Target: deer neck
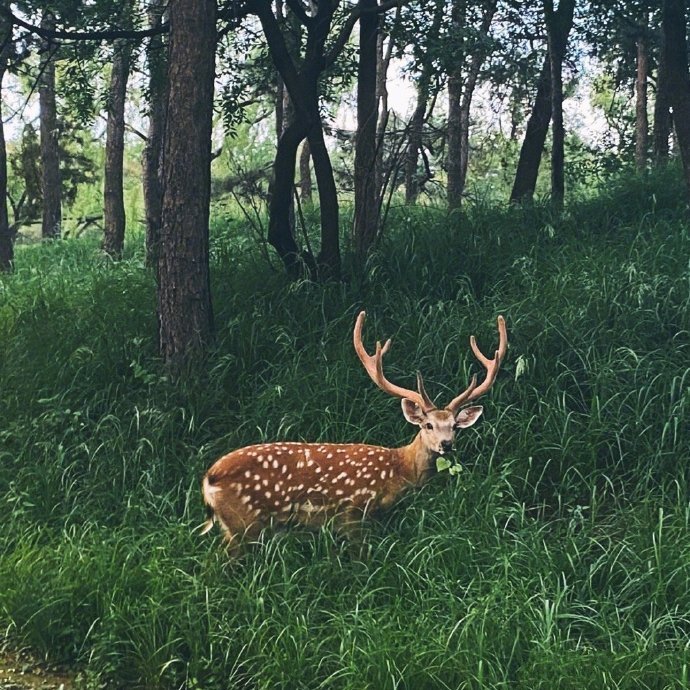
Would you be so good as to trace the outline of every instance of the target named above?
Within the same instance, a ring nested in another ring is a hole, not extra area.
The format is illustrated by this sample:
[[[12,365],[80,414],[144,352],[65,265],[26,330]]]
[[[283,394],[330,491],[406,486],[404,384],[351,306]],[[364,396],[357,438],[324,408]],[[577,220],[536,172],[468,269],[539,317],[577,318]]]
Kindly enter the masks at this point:
[[[431,450],[422,442],[421,433],[418,433],[411,443],[398,449],[398,453],[401,465],[401,472],[406,479],[411,483],[415,485],[420,486],[430,479],[433,475],[435,471],[435,461],[439,454]]]

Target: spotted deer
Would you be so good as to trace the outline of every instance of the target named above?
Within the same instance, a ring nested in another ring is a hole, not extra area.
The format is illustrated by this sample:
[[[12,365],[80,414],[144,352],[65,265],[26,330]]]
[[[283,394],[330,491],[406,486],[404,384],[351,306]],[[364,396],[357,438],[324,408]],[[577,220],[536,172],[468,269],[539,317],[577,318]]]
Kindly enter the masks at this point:
[[[410,444],[397,449],[361,443],[309,443],[293,442],[265,443],[241,448],[221,457],[208,470],[203,480],[203,497],[209,514],[201,534],[208,532],[216,521],[220,525],[230,546],[235,547],[240,536],[254,537],[270,523],[296,522],[311,526],[320,526],[333,519],[336,528],[346,532],[354,528],[371,512],[390,508],[406,490],[423,485],[434,472],[436,458],[452,451],[456,431],[473,425],[482,414],[482,406],[461,407],[486,393],[493,384],[507,349],[507,333],[504,317],[498,316],[499,345],[492,360],[483,355],[472,336],[469,341],[473,353],[486,370],[485,378],[478,386],[476,374],[466,389],[442,409],[438,409],[427,395],[421,374],[417,373],[417,391],[406,389],[389,382],[384,376],[382,362],[392,343],[389,339],[383,346],[378,341],[374,355],[368,354],[362,342],[362,330],[366,314],[363,310],[357,317],[353,335],[355,351],[373,382],[385,392],[402,400],[402,410],[406,420],[420,429]]]

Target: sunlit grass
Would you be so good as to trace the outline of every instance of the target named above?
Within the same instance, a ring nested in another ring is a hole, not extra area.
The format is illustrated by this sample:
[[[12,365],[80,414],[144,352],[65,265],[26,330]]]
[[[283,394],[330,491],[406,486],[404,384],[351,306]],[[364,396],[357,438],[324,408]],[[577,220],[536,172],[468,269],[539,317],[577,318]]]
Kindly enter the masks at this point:
[[[573,205],[562,218],[544,206],[522,210],[474,206],[451,219],[438,209],[394,209],[386,235],[363,275],[349,271],[346,285],[287,284],[225,221],[214,228],[213,279],[218,336],[211,356],[174,386],[157,360],[154,282],[136,245],[118,266],[100,256],[95,239],[19,248],[16,275],[0,277],[0,516],[0,619],[6,631],[40,651],[83,667],[88,681],[143,687],[237,688],[670,688],[688,685],[690,617],[690,507],[688,491],[690,432],[690,240],[678,183],[669,179],[614,185],[607,195]],[[371,385],[351,349],[351,326],[360,308],[369,311],[365,338],[394,337],[386,372],[406,386],[421,368],[431,395],[443,404],[465,386],[475,366],[467,342],[473,332],[487,352],[496,341],[495,315],[505,314],[512,347],[480,422],[460,438],[458,457],[465,467],[458,477],[441,476],[367,528],[365,558],[325,530],[314,534],[298,529],[263,535],[260,543],[229,565],[216,537],[198,539],[191,530],[203,520],[198,478],[218,454],[263,439],[360,441],[399,445],[413,436],[396,403]]]

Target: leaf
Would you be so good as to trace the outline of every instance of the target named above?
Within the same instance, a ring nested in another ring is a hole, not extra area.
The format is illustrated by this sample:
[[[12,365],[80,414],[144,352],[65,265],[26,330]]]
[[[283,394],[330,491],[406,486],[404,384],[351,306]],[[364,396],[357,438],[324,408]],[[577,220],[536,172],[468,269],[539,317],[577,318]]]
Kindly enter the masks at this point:
[[[443,457],[438,457],[436,460],[437,471],[440,472],[447,470],[451,467],[451,462]]]

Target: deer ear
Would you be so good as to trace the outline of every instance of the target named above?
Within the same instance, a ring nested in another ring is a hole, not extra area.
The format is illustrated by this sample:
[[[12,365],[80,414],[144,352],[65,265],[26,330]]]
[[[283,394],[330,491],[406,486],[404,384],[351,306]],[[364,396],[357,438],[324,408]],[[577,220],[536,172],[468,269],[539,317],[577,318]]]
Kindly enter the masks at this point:
[[[404,397],[401,402],[403,413],[408,422],[419,425],[425,420],[427,415],[419,405],[411,400]]]
[[[483,412],[483,406],[474,406],[472,407],[464,408],[457,414],[455,420],[456,428],[466,428],[472,426],[479,418]]]

